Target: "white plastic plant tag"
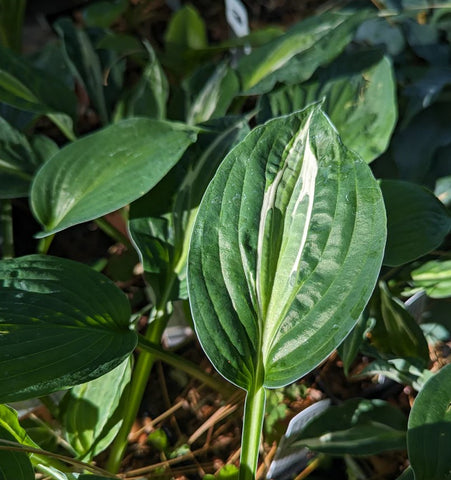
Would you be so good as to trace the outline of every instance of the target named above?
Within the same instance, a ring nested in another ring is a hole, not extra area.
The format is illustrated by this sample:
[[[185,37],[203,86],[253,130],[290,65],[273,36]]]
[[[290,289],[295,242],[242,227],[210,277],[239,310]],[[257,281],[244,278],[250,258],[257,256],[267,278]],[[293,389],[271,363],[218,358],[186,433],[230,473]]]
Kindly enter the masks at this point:
[[[247,36],[249,33],[248,17],[246,9],[242,2],[239,0],[225,0],[226,14],[226,18],[229,25],[237,37]]]
[[[227,21],[233,32],[237,37],[242,37],[248,35],[250,32],[248,21],[248,16],[247,11],[241,0],[225,0],[226,17]],[[252,51],[250,45],[245,45],[244,50],[244,54],[248,54]]]

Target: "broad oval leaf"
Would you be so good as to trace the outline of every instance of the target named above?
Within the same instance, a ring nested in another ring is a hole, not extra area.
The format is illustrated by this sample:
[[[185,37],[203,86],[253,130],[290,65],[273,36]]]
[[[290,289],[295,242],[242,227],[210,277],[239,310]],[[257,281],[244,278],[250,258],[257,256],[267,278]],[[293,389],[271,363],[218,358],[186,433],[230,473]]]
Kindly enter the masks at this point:
[[[451,228],[451,216],[445,207],[432,192],[421,186],[410,182],[395,180],[382,180],[380,184],[384,199],[387,215],[387,243],[384,258],[384,265],[398,266],[416,259],[428,253],[439,246],[445,239]]]
[[[407,444],[410,463],[415,475],[415,480],[446,480],[451,478],[451,461],[449,453],[449,448],[451,444],[451,365],[447,365],[427,381],[416,398],[409,417],[407,436]]]
[[[70,144],[55,155],[38,171],[32,185],[31,196],[31,203],[34,214],[46,231],[40,235],[45,236],[62,230],[73,225],[96,218],[120,208],[143,195],[156,185],[175,164],[188,146],[196,140],[196,129],[179,124],[142,118],[131,118],[110,126]]]
[[[24,257],[0,262],[0,402],[10,402],[47,394],[57,390],[89,381],[106,373],[122,362],[133,350],[137,341],[136,333],[129,329],[130,307],[125,295],[109,280],[89,267],[73,261],[47,256],[31,255]]]
[[[190,248],[188,282],[193,317],[202,346],[217,369],[229,380],[245,389],[257,384],[272,388],[282,386],[294,381],[312,369],[336,348],[353,327],[372,292],[381,262],[385,240],[385,213],[380,190],[367,165],[342,145],[336,131],[317,104],[300,112],[273,120],[251,132],[224,160],[204,195],[194,227]]]
[[[375,159],[386,149],[396,122],[397,112],[395,85],[391,62],[379,50],[366,50],[358,52],[346,52],[325,68],[321,69],[306,83],[283,86],[261,97],[259,117],[265,119],[290,113],[324,98],[323,108],[338,130],[343,141],[347,147],[355,151],[368,163]]]

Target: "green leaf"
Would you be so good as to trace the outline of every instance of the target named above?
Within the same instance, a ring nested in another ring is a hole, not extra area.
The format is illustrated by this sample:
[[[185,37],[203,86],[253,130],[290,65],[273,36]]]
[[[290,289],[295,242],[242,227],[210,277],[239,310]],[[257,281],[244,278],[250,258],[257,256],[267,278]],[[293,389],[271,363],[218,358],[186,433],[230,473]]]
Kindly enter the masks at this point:
[[[26,0],[0,0],[0,43],[9,48],[17,52],[21,52],[22,42],[22,30],[24,17],[26,6]]]
[[[449,447],[451,443],[451,365],[447,365],[428,380],[416,398],[409,417],[407,436],[407,444],[410,463],[415,475],[415,480],[446,480],[451,478],[451,459],[449,453]]]
[[[87,6],[83,11],[83,16],[85,24],[92,27],[96,27],[107,28],[119,18],[126,10],[128,6],[128,0],[111,0],[109,1],[100,1]]]
[[[403,359],[401,358],[386,360],[382,358],[378,358],[365,367],[355,378],[362,378],[366,376],[382,375],[393,380],[399,384],[412,386],[415,390],[419,391],[425,382],[429,377],[430,371],[424,369],[423,362],[419,361],[416,359]],[[378,356],[377,351],[373,352],[373,356]]]
[[[39,170],[33,182],[31,193],[31,202],[34,215],[46,230],[39,236],[45,236],[62,230],[76,224],[94,219],[122,207],[145,194],[164,177],[179,159],[189,144],[195,141],[197,131],[184,125],[141,118],[132,118],[107,127],[70,144],[58,152]]]
[[[433,193],[421,186],[408,182],[396,180],[381,180],[380,184],[387,213],[387,243],[384,258],[384,265],[395,266],[402,265],[425,255],[441,245],[451,228],[451,217],[446,208]]]
[[[407,424],[407,420],[400,410],[381,400],[373,400],[351,399],[336,407],[331,407],[312,419],[301,431],[294,445],[305,446],[313,450],[334,455],[373,455],[388,450],[406,448],[405,432]]]
[[[73,22],[68,18],[60,18],[53,26],[60,37],[63,43],[65,54],[73,75],[85,89],[103,124],[108,123],[109,116],[108,114],[103,85],[104,83],[101,63],[99,57],[96,53],[87,32],[75,26]]]
[[[137,342],[136,333],[129,329],[130,307],[125,295],[107,278],[88,267],[73,261],[47,256],[31,255],[24,257],[0,262],[1,297],[0,302],[0,402],[10,402],[47,394],[57,390],[89,381],[106,373],[121,363],[133,350]]]
[[[74,92],[69,89],[55,77],[44,71],[35,67],[24,58],[14,54],[0,45],[0,101],[4,102],[16,108],[36,113],[47,114],[53,112],[62,112],[74,119],[76,111],[76,98]]]
[[[330,122],[317,104],[300,112],[273,120],[253,130],[223,161],[202,199],[191,240],[188,275],[189,294],[195,326],[203,348],[219,372],[232,382],[246,390],[251,384],[275,388],[294,381],[312,369],[336,348],[355,324],[371,293],[380,267],[385,240],[385,215],[381,193],[367,165],[343,146]]]
[[[1,449],[0,452],[0,476],[1,480],[34,480],[35,477],[31,463],[26,453],[5,450]],[[2,442],[2,440],[11,441],[15,441],[14,436],[6,429],[2,426],[0,426],[0,446],[5,446]]]
[[[270,91],[277,82],[290,84],[299,83],[310,78],[316,69],[320,66],[328,63],[341,53],[352,38],[354,31],[364,18],[368,16],[368,10],[359,10],[339,13],[333,12],[328,12],[308,18],[295,25],[283,35],[254,50],[248,55],[242,57],[238,63],[237,72],[241,80],[242,91],[247,94],[258,94]]]
[[[186,5],[181,8],[172,16],[165,34],[165,51],[164,60],[166,64],[176,72],[182,74],[190,71],[196,64],[196,57],[190,55],[193,51],[206,49],[208,45],[206,27],[204,22],[196,9],[190,5]]]
[[[283,86],[261,97],[259,119],[266,119],[290,113],[324,98],[322,106],[338,130],[343,141],[347,147],[359,153],[362,158],[369,163],[377,157],[386,149],[396,122],[397,108],[394,78],[390,61],[377,50],[366,50],[355,53],[346,53],[337,58],[331,65],[319,70],[309,82],[299,85]]]
[[[73,387],[67,394],[60,406],[63,410],[62,422],[66,432],[67,440],[77,453],[79,458],[84,461],[89,461],[108,447],[115,437],[123,420],[117,410],[131,376],[131,359],[127,358],[124,362],[106,374],[92,381]]]
[[[21,444],[35,448],[38,448],[38,446],[28,435],[24,428],[20,425],[17,412],[12,408],[6,405],[0,405],[0,427],[9,433],[9,435],[13,437],[13,441],[17,442]]]
[[[441,261],[437,261],[433,260],[424,264],[411,272],[412,280],[413,278],[414,287],[425,290],[428,296],[432,298],[445,298],[451,296],[451,260]]]
[[[427,180],[434,163],[434,156],[438,151],[440,147],[448,146],[451,142],[451,120],[449,113],[451,106],[451,102],[442,101],[433,104],[429,107],[423,110],[412,119],[408,126],[398,132],[392,139],[392,150],[394,159],[398,168],[400,178],[406,180],[418,183],[423,183]]]
[[[7,123],[4,119],[0,117],[0,198],[14,198],[28,196],[29,189],[34,172],[41,163],[36,156],[25,135],[16,130]]]
[[[154,294],[154,302],[158,303],[166,289],[170,288],[170,294],[168,298],[174,300],[187,297],[186,286],[186,262],[192,227],[202,195],[220,163],[230,148],[245,136],[249,131],[246,118],[240,117],[227,117],[223,119],[211,121],[203,125],[205,131],[200,134],[197,143],[190,147],[176,167],[149,193],[131,205],[129,217],[129,228],[131,236],[140,254],[145,271]]]
[[[35,448],[41,448],[30,437],[25,429],[20,425],[17,412],[13,409],[6,405],[0,405],[0,429],[2,429],[8,433],[13,441],[25,446]],[[33,453],[28,455],[34,465],[38,464],[47,466],[51,465],[54,460],[53,458],[39,454]]]
[[[211,118],[217,118],[221,117],[225,114],[233,99],[237,94],[239,90],[239,82],[237,77],[233,70],[224,63],[218,65],[214,64],[202,69],[182,84],[189,99],[189,104],[187,109],[186,120],[188,124],[195,124],[207,121]]]
[[[409,465],[409,467],[404,470],[404,472],[395,480],[416,480],[412,469]]]
[[[368,331],[368,314],[365,310],[359,318],[357,323],[349,334],[338,348],[338,352],[343,363],[343,368],[346,375],[348,375],[350,366],[356,357]]]
[[[161,67],[150,44],[145,41],[144,45],[146,49],[149,59],[139,80],[129,91],[127,91],[116,107],[116,117],[120,116],[122,118],[134,116],[144,116],[157,119],[164,119],[166,116],[166,104],[169,93],[169,89],[167,79],[164,72]]]
[[[379,289],[375,296],[375,300],[371,302],[372,307],[371,312],[372,316],[376,317],[376,322],[371,334],[371,342],[381,352],[390,354],[396,357],[409,358],[416,358],[422,362],[425,368],[429,361],[429,351],[426,339],[420,327],[401,301],[392,295],[385,283],[381,281],[379,284]]]

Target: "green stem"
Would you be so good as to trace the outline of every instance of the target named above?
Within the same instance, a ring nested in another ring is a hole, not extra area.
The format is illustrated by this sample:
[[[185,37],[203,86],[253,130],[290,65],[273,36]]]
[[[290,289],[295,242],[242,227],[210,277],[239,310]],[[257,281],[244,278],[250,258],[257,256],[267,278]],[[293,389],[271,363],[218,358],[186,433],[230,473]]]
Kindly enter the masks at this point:
[[[124,417],[119,431],[112,445],[106,467],[107,470],[113,473],[117,473],[128,443],[128,436],[139,409],[151,370],[155,361],[158,357],[153,353],[142,351],[139,355],[132,377],[129,396],[126,410],[124,412]],[[156,310],[155,314],[155,318],[148,328],[144,338],[151,343],[157,343],[161,341],[161,337],[167,323],[168,317],[166,311]]]
[[[11,200],[7,199],[3,199],[0,203],[0,231],[2,235],[3,239],[3,243],[2,247],[3,253],[3,259],[14,258],[14,243],[13,230],[12,209]]]
[[[102,231],[104,232],[114,240],[119,243],[122,243],[126,247],[131,250],[133,248],[131,244],[129,239],[121,232],[106,220],[102,217],[95,220],[95,222]]]
[[[38,245],[37,251],[41,254],[46,255],[54,238],[55,234],[52,234],[48,236],[41,239]]]
[[[225,396],[229,396],[235,392],[235,388],[232,387],[227,383],[211,375],[200,369],[198,365],[170,352],[163,350],[159,345],[150,343],[145,337],[139,336],[138,342],[139,348],[151,353],[160,360],[188,374],[207,385],[213,389],[221,393]]]
[[[260,383],[252,387],[248,392],[245,403],[243,423],[242,440],[239,480],[255,480],[256,475],[259,452],[265,409],[266,390]]]

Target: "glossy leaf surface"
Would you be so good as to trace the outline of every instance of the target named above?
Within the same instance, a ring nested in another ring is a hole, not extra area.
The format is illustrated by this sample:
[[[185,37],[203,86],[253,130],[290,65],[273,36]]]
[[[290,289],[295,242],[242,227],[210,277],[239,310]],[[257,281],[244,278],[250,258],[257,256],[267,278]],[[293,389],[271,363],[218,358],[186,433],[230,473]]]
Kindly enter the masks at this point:
[[[1,288],[0,305],[0,402],[9,402],[44,395],[57,390],[85,382],[103,375],[121,363],[133,350],[137,341],[135,332],[129,330],[130,306],[124,294],[107,278],[88,267],[73,261],[48,256],[33,255],[0,262],[0,284]]]
[[[369,163],[377,157],[386,149],[396,121],[397,113],[395,97],[395,82],[390,61],[377,50],[366,50],[356,53],[347,53],[340,56],[331,64],[317,72],[311,80],[303,84],[283,86],[262,97],[260,104],[260,118],[266,119],[290,113],[324,98],[323,108],[336,127],[345,145],[356,152]]]
[[[177,124],[141,118],[131,118],[118,123],[71,143],[54,156],[39,170],[32,185],[31,198],[33,212],[45,229],[43,236],[60,231],[70,226],[99,217],[120,208],[143,195],[156,185],[179,159],[185,150],[196,138],[196,130]]]
[[[131,359],[127,359],[118,366],[106,374],[92,381],[73,387],[67,394],[60,406],[64,411],[62,420],[68,441],[83,461],[89,461],[95,456],[107,448],[116,435],[121,423],[121,418],[116,411],[118,407],[125,389],[130,380],[131,374]]]
[[[382,180],[380,184],[383,195],[387,213],[387,243],[384,258],[384,265],[398,266],[416,259],[428,253],[438,247],[444,240],[451,228],[451,216],[443,204],[437,199],[433,193],[423,187],[410,182],[394,180]]]
[[[181,160],[165,178],[148,194],[131,204],[129,219],[129,232],[140,254],[144,269],[154,294],[154,301],[158,302],[166,289],[171,288],[169,298],[174,300],[187,297],[186,282],[186,261],[193,222],[203,194],[220,163],[231,148],[248,133],[249,128],[245,117],[227,117],[223,119],[211,121],[204,124],[205,131],[200,134],[197,142],[188,149]]]
[[[399,409],[381,400],[372,400],[352,399],[337,407],[331,407],[310,422],[302,431],[297,444],[306,446],[310,449],[334,455],[373,455],[390,449],[406,449],[405,433],[407,420]]]
[[[378,286],[376,298],[375,302],[371,302],[372,309],[371,313],[376,318],[376,322],[371,334],[371,342],[381,352],[393,355],[394,357],[409,358],[417,358],[426,367],[429,361],[429,351],[426,339],[420,327],[401,301],[392,295],[386,284],[381,281]]]
[[[204,349],[216,368],[229,380],[245,389],[254,384],[278,388],[296,380],[316,366],[341,342],[356,322],[372,291],[380,266],[385,239],[385,214],[380,191],[367,165],[342,145],[336,132],[317,104],[300,112],[273,120],[255,129],[226,157],[206,191],[199,210],[191,241],[188,277],[191,306],[197,332]]]
[[[410,463],[415,475],[415,480],[446,480],[451,478],[451,461],[449,453],[451,442],[451,365],[447,365],[426,382],[416,398],[409,417],[407,437],[407,444]]]
[[[354,12],[339,13],[329,12],[314,16],[302,21],[290,29],[283,35],[254,50],[241,58],[237,68],[237,72],[241,80],[243,92],[257,94],[270,91],[277,82],[292,84],[307,80],[319,66],[326,64],[339,55],[352,38],[354,31],[362,20],[368,15],[368,11],[362,9]]]

